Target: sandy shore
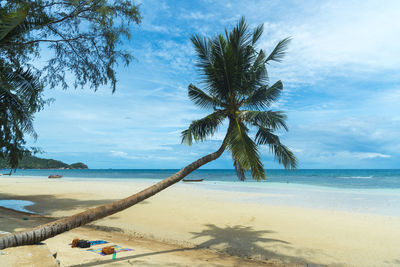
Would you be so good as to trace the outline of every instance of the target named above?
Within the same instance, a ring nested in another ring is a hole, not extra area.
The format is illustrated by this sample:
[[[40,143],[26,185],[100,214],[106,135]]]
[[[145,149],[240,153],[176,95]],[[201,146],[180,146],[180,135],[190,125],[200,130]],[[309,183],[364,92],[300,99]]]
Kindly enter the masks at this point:
[[[172,253],[161,253],[146,257],[147,264],[165,265],[172,264],[192,265],[194,259],[205,259],[197,266],[208,266],[212,261],[216,266],[249,265],[256,266],[262,264],[249,261],[245,264],[237,262],[248,258],[276,265],[303,265],[310,264],[336,266],[394,266],[400,264],[400,217],[351,212],[333,208],[328,209],[300,207],[291,205],[269,205],[267,201],[257,201],[266,197],[280,198],[279,194],[266,188],[265,192],[240,192],[240,187],[235,191],[222,191],[210,186],[180,183],[138,205],[97,222],[89,228],[81,228],[45,241],[49,247],[58,251],[61,262],[64,266],[75,265],[79,263],[97,261],[96,254],[87,256],[89,252],[80,251],[82,258],[77,258],[73,251],[64,244],[76,235],[84,235],[91,239],[109,238],[126,246],[133,246],[136,250],[129,255],[152,253],[151,246],[160,247],[163,252],[171,249]],[[94,181],[71,179],[50,180],[46,178],[12,178],[0,178],[0,199],[18,199],[34,201],[35,205],[26,208],[45,216],[58,217],[70,215],[82,210],[125,197],[152,184],[153,180],[127,181],[112,181],[100,180]],[[0,230],[9,232],[36,225],[47,219],[27,220],[32,225],[22,225],[18,220],[2,213]],[[319,201],[310,193],[309,202]],[[147,245],[128,243],[142,240]],[[212,250],[226,253],[224,254],[213,254]],[[107,232],[92,230],[96,227]],[[339,199],[341,194],[339,189],[336,193]],[[233,255],[241,257],[227,257]],[[201,253],[201,257],[195,253]]]

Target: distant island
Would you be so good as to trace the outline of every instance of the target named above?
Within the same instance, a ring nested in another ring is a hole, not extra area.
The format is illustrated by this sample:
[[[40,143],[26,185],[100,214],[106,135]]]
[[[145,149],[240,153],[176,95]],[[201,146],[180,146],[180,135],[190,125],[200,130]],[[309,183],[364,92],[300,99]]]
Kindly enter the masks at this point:
[[[79,162],[71,164],[67,164],[61,161],[56,160],[52,159],[46,159],[37,157],[30,155],[28,155],[23,157],[19,163],[18,169],[23,169],[88,169],[87,165],[81,162]],[[2,158],[0,158],[0,169],[9,168],[8,164],[6,160]]]

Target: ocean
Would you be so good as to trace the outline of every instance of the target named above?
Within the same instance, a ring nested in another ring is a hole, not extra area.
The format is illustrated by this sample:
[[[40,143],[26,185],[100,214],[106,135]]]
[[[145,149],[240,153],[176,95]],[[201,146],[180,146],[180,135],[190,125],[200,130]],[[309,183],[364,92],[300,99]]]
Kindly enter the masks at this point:
[[[247,180],[243,182],[238,180],[234,170],[208,169],[201,169],[190,174],[187,178],[204,179],[202,183],[181,183],[181,186],[211,190],[216,192],[223,191],[232,193],[232,201],[264,203],[270,205],[325,209],[394,216],[400,216],[400,169],[389,170],[385,169],[342,170],[336,169],[329,170],[314,169],[290,171],[282,170],[266,170],[267,179],[259,182],[251,179],[249,174]],[[179,170],[155,169],[90,169],[88,170],[17,170],[14,175],[30,177],[40,176],[45,177],[56,174],[63,175],[63,180],[76,181],[84,180],[93,181],[105,179],[110,181],[121,182],[128,180],[135,180],[152,184],[173,174]],[[14,204],[0,199],[0,206],[21,210],[24,205],[16,200]],[[246,193],[250,194],[241,194],[242,197],[238,198],[236,193]],[[0,183],[2,178],[9,178],[9,176],[0,176]],[[255,192],[258,197],[253,197]]]
[[[243,182],[238,180],[234,170],[228,169],[200,169],[189,175],[188,178],[199,179],[204,179],[204,181],[216,182],[251,183],[274,183],[297,184],[320,186],[326,187],[362,189],[400,189],[400,169],[302,169],[294,171],[278,170],[266,170],[267,175],[267,179],[259,182],[253,180],[248,173],[247,180]],[[15,175],[32,176],[47,176],[53,174],[57,174],[61,175],[65,178],[108,179],[163,179],[175,173],[179,169],[99,169],[77,170],[29,170],[17,170]]]

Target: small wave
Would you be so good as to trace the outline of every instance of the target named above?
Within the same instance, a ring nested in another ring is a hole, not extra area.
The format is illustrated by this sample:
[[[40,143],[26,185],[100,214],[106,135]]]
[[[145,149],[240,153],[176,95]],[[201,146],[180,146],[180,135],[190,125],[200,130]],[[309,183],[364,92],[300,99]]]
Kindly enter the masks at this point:
[[[369,176],[340,176],[336,178],[345,179],[370,179],[374,177],[373,175]]]

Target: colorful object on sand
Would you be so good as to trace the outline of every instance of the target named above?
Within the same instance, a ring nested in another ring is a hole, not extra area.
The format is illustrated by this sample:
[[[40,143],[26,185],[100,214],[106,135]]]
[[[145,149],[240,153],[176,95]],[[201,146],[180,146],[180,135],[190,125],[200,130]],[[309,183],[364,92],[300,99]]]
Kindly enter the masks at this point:
[[[87,241],[89,242],[91,246],[103,244],[109,243],[108,241],[102,240],[96,240],[92,241]],[[71,244],[68,245],[72,245],[70,246],[75,247],[77,246],[77,242],[80,240],[77,238],[73,240]],[[75,246],[74,244],[75,241]]]
[[[116,253],[115,252],[115,251],[114,247],[110,246],[106,246],[108,247],[103,247],[101,253],[102,251],[102,254],[108,255]]]
[[[117,245],[113,245],[109,247],[115,248],[114,249],[114,254],[121,252],[128,251],[133,251],[133,249],[126,248],[122,248],[122,247]],[[93,247],[93,249],[89,249],[86,251],[90,251],[96,253],[100,255],[104,256],[107,255],[102,253],[102,248],[98,248],[94,249]]]
[[[71,246],[73,248],[77,247],[77,244],[79,240],[80,239],[77,238],[73,239]]]
[[[96,240],[94,241],[89,241],[92,246],[96,245],[110,243],[108,241],[102,240]]]
[[[77,244],[76,245],[77,247],[82,248],[87,248],[91,247],[91,245],[89,241],[87,240],[78,240]]]

